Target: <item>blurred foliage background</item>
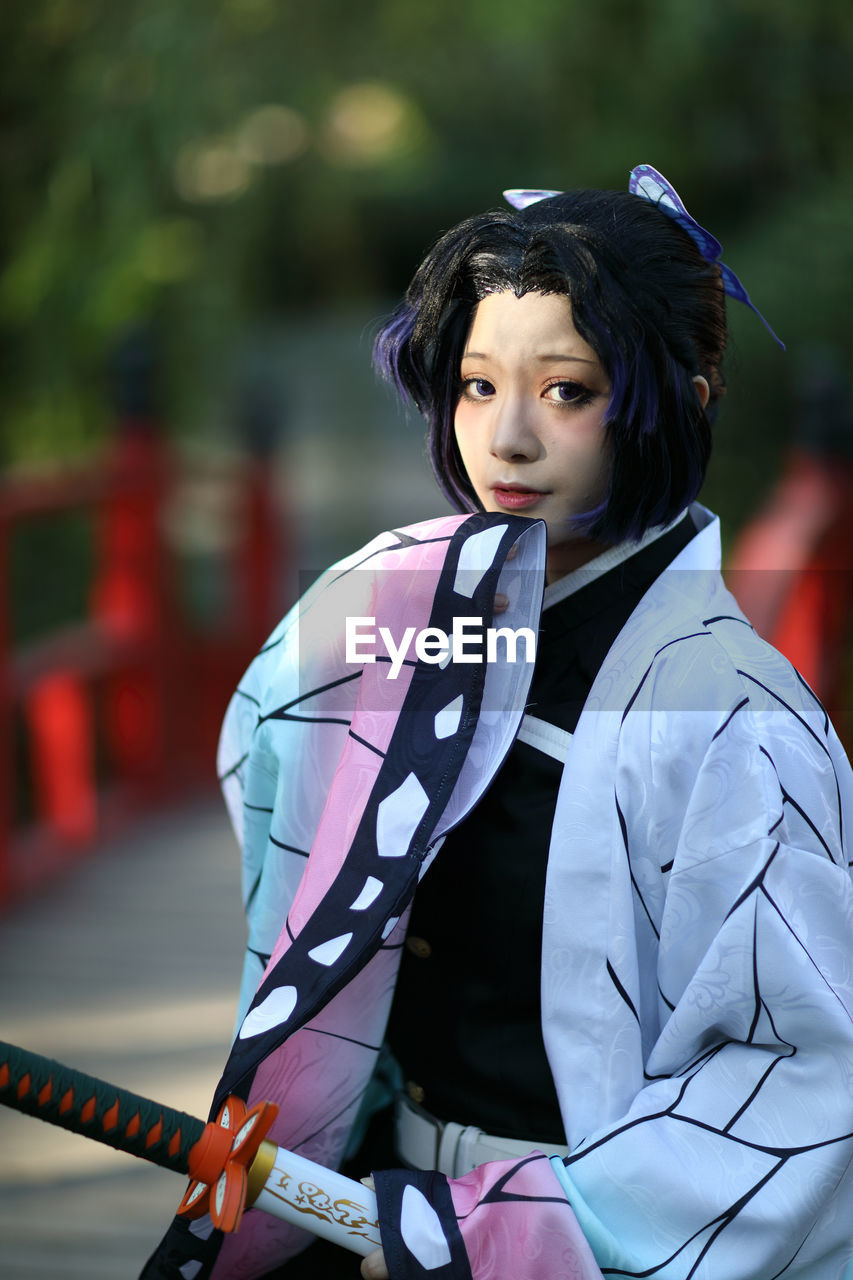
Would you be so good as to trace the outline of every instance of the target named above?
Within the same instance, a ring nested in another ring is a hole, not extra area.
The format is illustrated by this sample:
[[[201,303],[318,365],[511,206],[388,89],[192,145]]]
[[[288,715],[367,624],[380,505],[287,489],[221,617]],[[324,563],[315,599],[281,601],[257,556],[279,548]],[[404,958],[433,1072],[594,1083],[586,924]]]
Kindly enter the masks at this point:
[[[650,161],[674,182],[692,213],[722,240],[728,260],[789,349],[784,357],[752,314],[732,304],[728,395],[709,496],[738,523],[772,479],[774,458],[791,425],[793,387],[821,343],[842,369],[851,355],[853,9],[848,0],[560,0],[360,0],[181,0],[6,0],[0,11],[2,61],[0,335],[3,466],[69,459],[96,448],[112,428],[108,358],[121,334],[141,325],[157,347],[164,423],[173,437],[206,450],[244,435],[283,432],[290,441],[289,481],[312,494],[315,514],[335,502],[334,474],[348,474],[348,498],[366,514],[368,532],[383,524],[367,485],[389,457],[394,478],[420,450],[418,429],[372,387],[368,370],[370,329],[403,290],[423,251],[443,228],[497,202],[504,186],[625,186],[632,165]],[[400,518],[440,511],[438,498],[401,496]]]

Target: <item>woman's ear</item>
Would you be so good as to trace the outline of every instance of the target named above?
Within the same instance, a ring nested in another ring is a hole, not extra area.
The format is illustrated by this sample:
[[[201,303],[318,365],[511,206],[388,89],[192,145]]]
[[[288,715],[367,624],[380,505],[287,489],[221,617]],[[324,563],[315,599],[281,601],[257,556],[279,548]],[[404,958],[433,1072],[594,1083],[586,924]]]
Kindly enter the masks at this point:
[[[696,388],[701,405],[704,410],[707,406],[710,395],[710,388],[707,379],[701,375],[695,375],[692,380]]]

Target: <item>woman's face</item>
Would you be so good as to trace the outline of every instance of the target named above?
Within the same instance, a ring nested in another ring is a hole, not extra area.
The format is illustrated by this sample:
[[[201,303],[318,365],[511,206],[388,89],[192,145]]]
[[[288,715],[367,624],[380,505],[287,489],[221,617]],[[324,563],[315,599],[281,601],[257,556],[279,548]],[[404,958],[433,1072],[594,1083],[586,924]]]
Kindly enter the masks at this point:
[[[611,458],[604,425],[611,383],[595,353],[575,329],[569,299],[563,295],[499,293],[489,295],[477,305],[460,366],[462,389],[455,413],[455,434],[463,464],[480,501],[488,512],[516,512],[546,521],[548,538],[548,581],[552,581],[598,554],[602,546],[570,530],[568,520],[593,508],[606,494]]]

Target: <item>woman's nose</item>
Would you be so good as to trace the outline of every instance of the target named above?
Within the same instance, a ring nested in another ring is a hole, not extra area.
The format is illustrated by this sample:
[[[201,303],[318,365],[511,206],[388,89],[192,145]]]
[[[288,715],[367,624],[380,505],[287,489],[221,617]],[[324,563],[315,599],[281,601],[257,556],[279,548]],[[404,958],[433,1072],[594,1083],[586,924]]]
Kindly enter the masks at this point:
[[[523,406],[517,402],[506,401],[497,412],[492,431],[491,450],[494,455],[504,461],[522,460],[531,461],[539,457],[540,449],[540,442]]]

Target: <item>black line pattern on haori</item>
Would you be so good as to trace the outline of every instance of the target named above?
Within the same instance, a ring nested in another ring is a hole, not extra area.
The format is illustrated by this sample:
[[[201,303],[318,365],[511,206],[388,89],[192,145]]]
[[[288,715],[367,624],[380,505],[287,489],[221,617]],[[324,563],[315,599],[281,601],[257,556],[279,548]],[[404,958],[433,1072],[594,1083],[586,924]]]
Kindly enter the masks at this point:
[[[631,883],[636,897],[641,905],[656,939],[660,938],[659,930],[654,920],[637,882],[631,862],[626,821],[617,796],[614,795],[614,803],[616,808],[626,855]]]
[[[315,720],[342,723],[350,723],[346,721],[335,721],[325,717],[301,716],[290,714],[291,709],[311,699],[342,685],[361,679],[362,671],[360,669],[326,683],[298,696],[279,707],[260,716],[258,720],[258,727],[266,721],[271,720]]]
[[[726,1209],[717,1213],[692,1234],[675,1250],[651,1266],[636,1270],[607,1266],[602,1267],[603,1275],[632,1277],[637,1280],[656,1276],[702,1238],[708,1235],[685,1274],[685,1280],[692,1280],[722,1234],[754,1199],[793,1158],[853,1139],[853,1130],[819,1141],[786,1147],[755,1141],[733,1133],[733,1129],[759,1097],[782,1063],[796,1056],[798,1048],[783,1037],[778,1030],[769,1007],[761,992],[759,964],[758,916],[753,912],[752,972],[755,1007],[745,1043],[754,1043],[762,1015],[766,1018],[777,1043],[783,1046],[773,1057],[730,1118],[718,1127],[681,1111],[691,1086],[714,1057],[727,1046],[720,1044],[698,1063],[667,1106],[619,1125],[601,1138],[585,1145],[563,1161],[567,1168],[586,1159],[592,1152],[612,1142],[630,1130],[666,1120],[691,1126],[765,1156],[774,1163]],[[761,868],[729,909],[726,920],[760,899],[769,905],[819,974],[820,970],[801,938],[796,934],[766,886],[767,876],[781,849],[778,841]],[[612,980],[633,1012],[633,1007],[609,960],[606,967]],[[800,1242],[791,1258],[777,1275],[782,1275],[800,1251],[804,1242]],[[837,1000],[836,993],[826,984]]]
[[[613,984],[639,1026],[640,1021],[638,1012],[635,1005],[623,984],[620,980],[609,958],[606,962],[607,972]]]
[[[279,840],[270,833],[268,836],[270,843],[283,850],[306,859],[309,855],[309,851],[301,849],[292,845],[286,843]]]

